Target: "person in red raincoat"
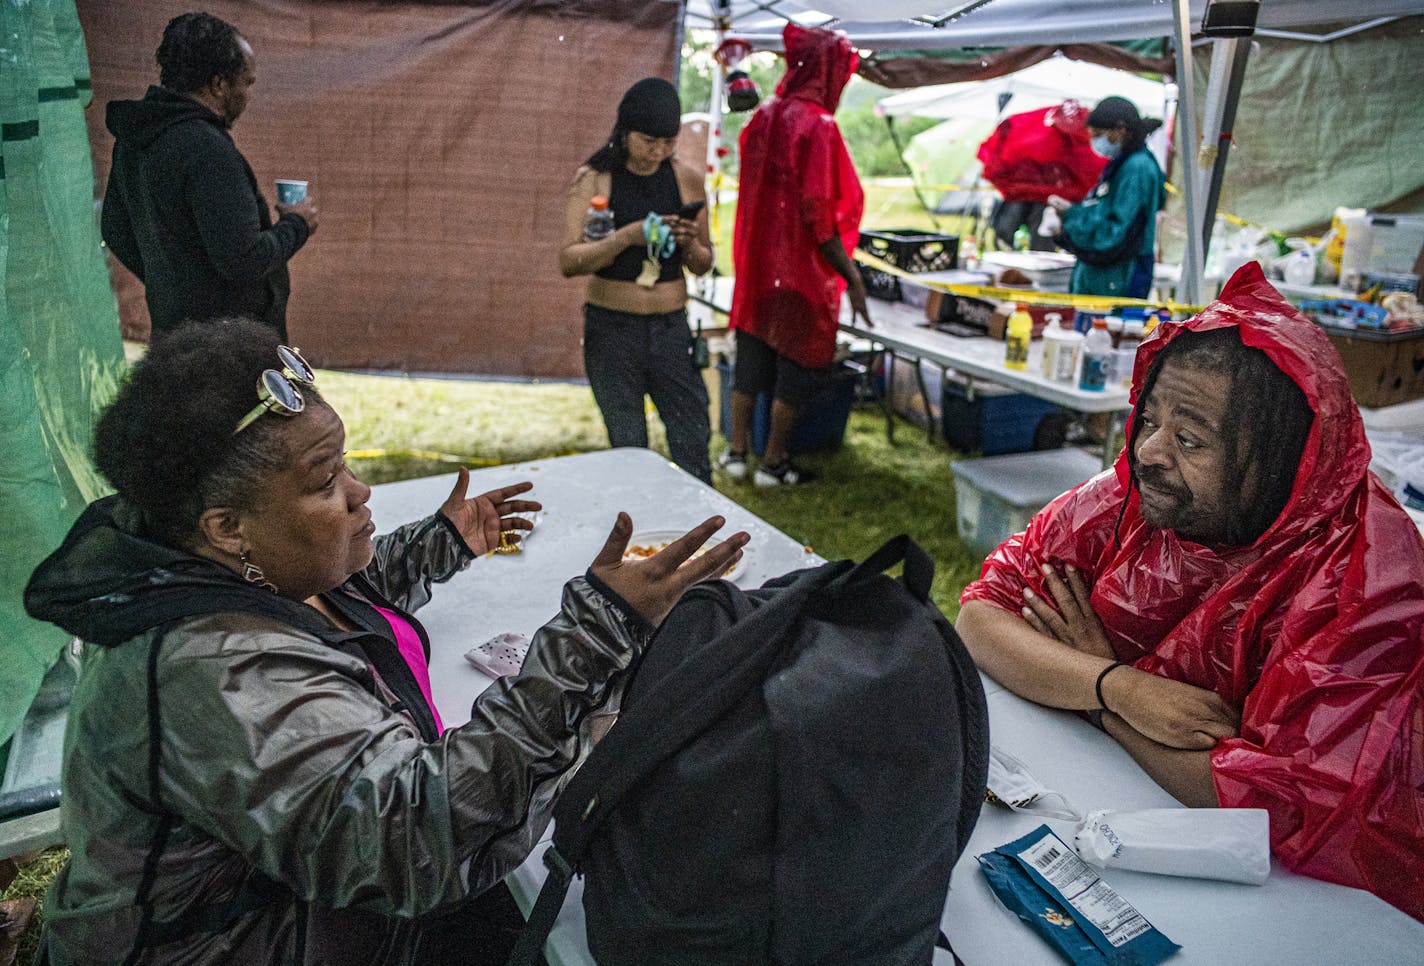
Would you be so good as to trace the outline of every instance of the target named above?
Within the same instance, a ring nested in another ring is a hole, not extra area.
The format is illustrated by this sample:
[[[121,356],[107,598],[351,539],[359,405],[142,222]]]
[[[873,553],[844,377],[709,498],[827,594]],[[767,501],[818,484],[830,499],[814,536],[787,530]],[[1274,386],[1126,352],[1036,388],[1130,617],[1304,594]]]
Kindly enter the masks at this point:
[[[733,245],[736,280],[729,323],[737,333],[730,448],[719,462],[732,478],[744,478],[754,403],[757,392],[772,391],[773,401],[768,441],[753,482],[764,487],[807,482],[810,474],[788,461],[786,447],[801,409],[819,389],[833,361],[842,292],[848,289],[852,308],[869,325],[864,284],[849,254],[856,246],[864,192],[833,116],[843,89],[855,70],[859,58],[845,33],[787,25],[783,31],[787,68],[774,96],[757,109],[740,138],[741,173]]]
[[[1049,706],[1089,711],[1157,782],[1187,805],[1265,808],[1275,855],[1298,873],[1370,891],[1416,918],[1424,918],[1424,542],[1414,524],[1369,469],[1370,449],[1338,354],[1322,331],[1281,298],[1252,262],[1235,274],[1219,300],[1188,322],[1162,324],[1137,353],[1129,444],[1113,468],[1058,498],[994,551],[963,595],[958,628],[981,669],[1021,696]]]

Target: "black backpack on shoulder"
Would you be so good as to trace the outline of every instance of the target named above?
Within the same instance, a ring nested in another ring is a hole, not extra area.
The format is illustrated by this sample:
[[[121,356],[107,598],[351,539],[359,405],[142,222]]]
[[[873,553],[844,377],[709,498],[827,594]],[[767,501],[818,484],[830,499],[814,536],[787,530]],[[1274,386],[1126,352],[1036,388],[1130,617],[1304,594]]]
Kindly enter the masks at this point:
[[[583,874],[588,946],[599,966],[926,965],[932,958],[953,867],[969,839],[984,799],[988,748],[986,700],[974,664],[950,623],[928,598],[934,563],[903,535],[892,540],[858,567],[845,560],[786,575],[748,593],[723,580],[692,588],[666,618],[627,688],[618,722],[574,776],[556,807],[553,843],[544,859],[551,870],[511,964],[535,962],[574,874]],[[902,579],[883,572],[903,560]]]

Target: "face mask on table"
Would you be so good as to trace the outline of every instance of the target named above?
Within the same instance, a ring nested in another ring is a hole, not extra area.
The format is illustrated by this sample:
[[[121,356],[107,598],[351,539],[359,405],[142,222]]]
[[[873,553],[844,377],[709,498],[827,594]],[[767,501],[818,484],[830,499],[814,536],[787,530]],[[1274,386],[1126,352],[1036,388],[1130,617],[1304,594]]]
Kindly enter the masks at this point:
[[[1082,814],[1068,802],[1062,794],[1048,788],[1029,772],[1024,763],[1011,755],[991,745],[990,749],[987,786],[994,799],[1015,811],[1074,822],[1081,820]],[[1050,802],[1057,799],[1057,806]]]
[[[1099,135],[1091,138],[1090,145],[1091,149],[1100,156],[1107,158],[1111,160],[1117,157],[1121,150],[1121,145],[1111,142],[1107,135]]]

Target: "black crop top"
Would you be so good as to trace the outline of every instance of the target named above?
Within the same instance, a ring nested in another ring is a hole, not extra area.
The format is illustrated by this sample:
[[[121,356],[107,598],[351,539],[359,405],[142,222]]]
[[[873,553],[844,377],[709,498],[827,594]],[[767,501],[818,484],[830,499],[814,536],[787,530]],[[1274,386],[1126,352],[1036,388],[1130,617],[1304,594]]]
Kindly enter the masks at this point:
[[[664,161],[652,175],[642,176],[630,172],[625,165],[616,165],[612,172],[609,204],[618,228],[635,221],[640,222],[651,212],[674,216],[683,206],[672,160]],[[612,264],[598,271],[596,276],[612,280],[635,281],[641,272],[647,253],[646,246],[630,246],[621,251]],[[658,282],[682,280],[682,252],[679,248],[668,258],[661,261]]]

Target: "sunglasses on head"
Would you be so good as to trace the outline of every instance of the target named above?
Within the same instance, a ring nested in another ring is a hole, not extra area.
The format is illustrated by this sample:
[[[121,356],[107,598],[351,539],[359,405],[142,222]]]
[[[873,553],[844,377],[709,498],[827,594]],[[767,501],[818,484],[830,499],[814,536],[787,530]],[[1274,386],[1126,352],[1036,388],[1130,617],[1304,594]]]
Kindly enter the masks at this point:
[[[314,386],[314,372],[295,348],[279,344],[277,354],[282,366],[281,370],[267,369],[262,372],[257,383],[258,404],[242,418],[231,435],[236,436],[267,412],[273,412],[285,416],[293,416],[305,409],[305,400],[298,385]]]

